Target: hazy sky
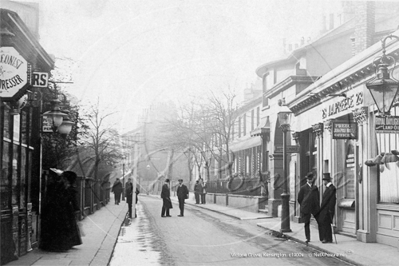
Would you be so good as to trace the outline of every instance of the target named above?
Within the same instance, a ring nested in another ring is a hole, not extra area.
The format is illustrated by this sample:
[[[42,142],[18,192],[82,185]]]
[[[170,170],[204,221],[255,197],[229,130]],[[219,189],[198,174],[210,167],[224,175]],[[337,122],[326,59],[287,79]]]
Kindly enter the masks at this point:
[[[73,85],[68,85],[67,90],[85,102],[98,97],[104,106],[109,105],[118,110],[122,118],[120,128],[129,129],[135,125],[140,110],[159,100],[171,99],[179,102],[187,101],[191,97],[206,94],[209,90],[218,91],[232,87],[240,94],[249,84],[257,82],[256,68],[283,55],[282,39],[299,42],[300,38],[312,35],[320,28],[319,14],[327,8],[332,10],[337,1],[239,0],[68,0],[61,1],[39,0],[41,12],[40,21],[40,41],[47,52],[60,58],[65,57],[73,59],[76,63],[73,69]]]

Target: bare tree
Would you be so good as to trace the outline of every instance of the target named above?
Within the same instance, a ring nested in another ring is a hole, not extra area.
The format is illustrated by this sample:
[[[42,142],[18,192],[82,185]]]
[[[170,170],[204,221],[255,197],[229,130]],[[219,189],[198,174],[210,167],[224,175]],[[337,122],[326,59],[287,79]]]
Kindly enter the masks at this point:
[[[84,120],[86,121],[89,130],[86,134],[86,138],[82,139],[81,142],[84,148],[90,150],[92,155],[92,159],[94,162],[94,178],[98,179],[99,164],[103,163],[107,165],[114,165],[123,158],[122,150],[121,145],[122,147],[121,139],[119,134],[112,123],[107,123],[107,119],[110,119],[116,112],[108,112],[100,108],[100,102],[98,98],[96,102],[90,106],[87,112],[84,116]],[[100,180],[103,182],[109,180]]]

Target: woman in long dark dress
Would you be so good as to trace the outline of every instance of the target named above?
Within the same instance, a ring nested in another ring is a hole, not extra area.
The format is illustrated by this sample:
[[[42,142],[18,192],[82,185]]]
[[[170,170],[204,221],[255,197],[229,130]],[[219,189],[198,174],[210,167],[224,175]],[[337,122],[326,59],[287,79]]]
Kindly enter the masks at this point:
[[[41,214],[41,234],[39,248],[49,251],[58,251],[64,249],[58,238],[65,238],[66,227],[65,218],[65,214],[63,206],[64,198],[66,191],[65,185],[63,181],[60,176],[51,173],[50,177]]]
[[[77,190],[73,185],[76,179],[76,175],[74,172],[66,171],[61,174],[63,175],[54,177],[48,186],[44,205],[41,216],[41,235],[39,248],[43,250],[56,252],[63,251],[70,249],[72,246],[82,244],[80,233],[75,217],[75,213],[79,208],[77,202]]]
[[[69,171],[65,171],[62,175],[66,182],[66,189],[67,193],[66,198],[67,220],[68,236],[65,244],[71,248],[74,246],[82,244],[81,235],[77,222],[76,218],[80,211],[78,200],[78,191],[75,184],[77,177],[76,173]]]

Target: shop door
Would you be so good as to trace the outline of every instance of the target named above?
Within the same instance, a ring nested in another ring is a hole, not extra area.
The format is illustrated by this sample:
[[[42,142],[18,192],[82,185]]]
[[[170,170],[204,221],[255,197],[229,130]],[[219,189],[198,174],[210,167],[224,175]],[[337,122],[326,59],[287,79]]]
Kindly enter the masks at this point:
[[[356,145],[355,140],[347,139],[349,140],[337,140],[337,148],[338,156],[336,176],[337,178],[336,182],[337,188],[337,210],[336,223],[339,231],[352,235],[356,235],[356,223],[355,200],[356,191],[355,190],[355,186],[356,162],[358,161],[357,154],[355,151]]]

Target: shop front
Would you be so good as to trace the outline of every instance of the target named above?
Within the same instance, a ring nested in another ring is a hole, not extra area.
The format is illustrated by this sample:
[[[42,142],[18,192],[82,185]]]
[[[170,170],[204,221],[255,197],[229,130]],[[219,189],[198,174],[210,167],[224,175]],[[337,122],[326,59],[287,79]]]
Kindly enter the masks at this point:
[[[52,60],[39,44],[16,13],[5,9],[0,9],[1,14],[0,59],[0,164],[1,171],[0,190],[1,236],[1,265],[15,259],[31,250],[33,245],[37,245],[39,234],[40,154],[40,110],[32,105],[32,98],[30,93],[37,90],[32,82],[35,71],[49,73],[54,64]]]
[[[399,239],[399,174],[399,151],[399,99],[397,95],[393,102],[389,116],[382,116],[376,102],[367,86],[372,79],[376,77],[373,61],[381,52],[381,44],[377,43],[335,69],[310,86],[296,99],[288,104],[289,108],[294,112],[296,121],[295,135],[300,146],[298,174],[304,174],[303,167],[307,171],[312,165],[317,173],[316,185],[320,187],[320,198],[324,190],[321,178],[324,173],[330,173],[337,190],[336,215],[333,222],[337,232],[357,237],[358,241],[383,243],[398,247]],[[387,45],[386,53],[397,60],[399,49],[399,42],[392,42]],[[399,77],[399,71],[395,70],[392,76]],[[389,65],[388,69],[394,69],[394,65]]]

